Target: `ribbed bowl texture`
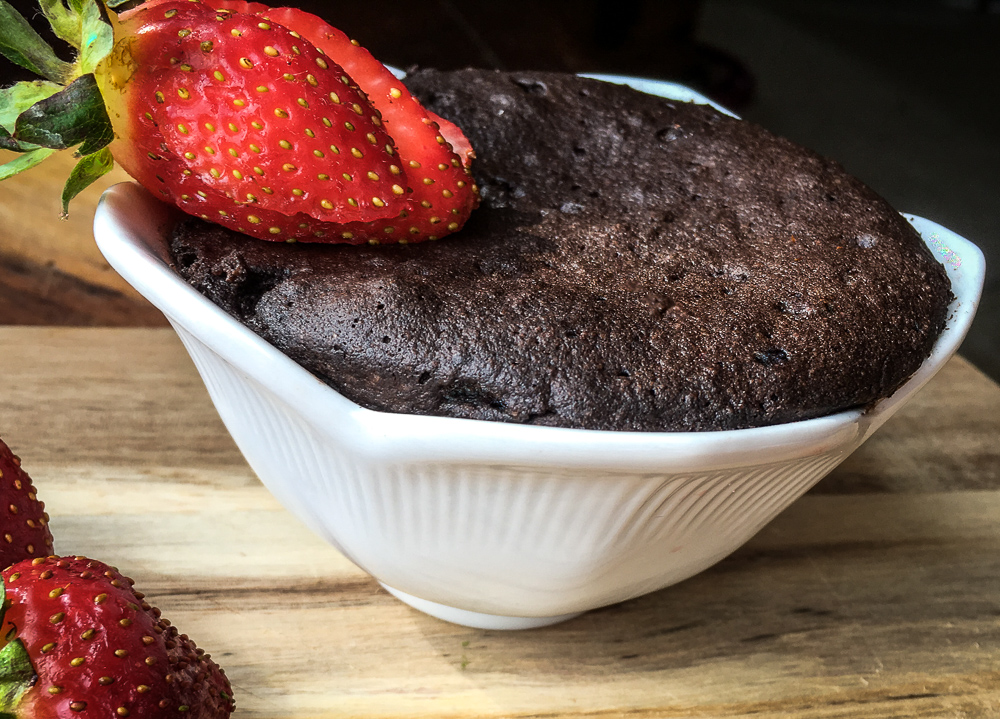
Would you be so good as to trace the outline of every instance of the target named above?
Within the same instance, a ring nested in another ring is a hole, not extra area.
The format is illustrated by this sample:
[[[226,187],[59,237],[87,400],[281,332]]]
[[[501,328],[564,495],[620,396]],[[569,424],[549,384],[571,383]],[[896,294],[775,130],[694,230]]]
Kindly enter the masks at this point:
[[[382,413],[364,409],[342,397],[193,290],[170,267],[166,244],[176,215],[136,185],[123,183],[105,193],[94,224],[98,244],[113,267],[166,315],[190,354],[228,430],[263,483],[290,511],[403,600],[442,618],[474,626],[513,628],[537,626],[668,586],[701,571],[734,551],[848,456],[944,365],[963,339],[976,310],[984,277],[983,256],[974,245],[931,221],[907,216],[949,273],[955,296],[946,328],[926,362],[901,390],[872,408],[766,428],[702,433],[603,432]],[[609,77],[673,99],[701,100],[688,89],[668,83]]]

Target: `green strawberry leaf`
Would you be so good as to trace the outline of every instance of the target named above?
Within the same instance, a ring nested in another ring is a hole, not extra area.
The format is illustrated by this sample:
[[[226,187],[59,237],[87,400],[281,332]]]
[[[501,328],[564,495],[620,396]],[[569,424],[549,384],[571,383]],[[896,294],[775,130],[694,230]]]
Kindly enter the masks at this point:
[[[15,639],[0,650],[0,719],[4,717],[17,717],[16,710],[24,694],[30,689],[36,678],[36,673],[24,644],[20,639]]]
[[[72,7],[68,8],[61,0],[39,0],[39,4],[43,13],[48,20],[56,36],[78,49],[80,48],[81,32],[81,23],[80,14],[76,8]]]
[[[22,143],[14,139],[6,129],[0,126],[0,149],[23,153],[38,149],[38,146],[27,143]]]
[[[55,149],[65,149],[83,143],[79,153],[87,156],[113,141],[114,135],[104,103],[93,75],[89,74],[77,79],[61,91],[33,105],[16,119],[14,136],[17,140]]]
[[[8,134],[13,133],[15,128],[15,122],[18,116],[36,103],[49,97],[62,89],[61,85],[46,81],[24,81],[7,88],[0,89],[0,127],[4,128]]]
[[[132,1],[133,0],[106,0],[105,5],[108,7],[113,9]]]
[[[0,181],[7,179],[38,164],[55,152],[55,150],[48,148],[40,148],[26,152],[0,166]]]
[[[23,152],[22,145],[12,138],[7,130],[0,127],[0,149],[18,152]]]
[[[113,168],[114,163],[111,153],[106,147],[97,152],[83,157],[76,165],[65,185],[62,196],[63,214],[64,218],[68,216],[68,204],[80,192]]]
[[[80,51],[78,62],[81,74],[92,73],[96,67],[111,51],[113,44],[113,31],[111,26],[105,18],[99,5],[96,1],[92,0],[84,5],[81,20]]]
[[[59,59],[48,44],[6,0],[0,0],[0,52],[12,62],[33,72],[55,82],[64,82],[72,76],[72,65]]]

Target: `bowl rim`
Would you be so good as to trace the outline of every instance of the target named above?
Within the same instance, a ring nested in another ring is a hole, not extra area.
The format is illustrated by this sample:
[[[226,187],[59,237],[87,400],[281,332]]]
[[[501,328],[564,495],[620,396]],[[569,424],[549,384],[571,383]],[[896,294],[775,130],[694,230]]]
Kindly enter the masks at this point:
[[[284,401],[317,429],[360,458],[381,463],[419,462],[603,468],[608,471],[705,471],[774,463],[814,456],[860,444],[944,365],[964,339],[979,302],[985,275],[984,256],[974,244],[928,219],[904,214],[948,272],[954,294],[945,328],[924,364],[891,396],[866,409],[852,409],[817,418],[757,428],[696,432],[652,432],[596,430],[539,426],[447,417],[389,413],[367,409],[347,399],[205,298],[173,271],[167,249],[170,229],[180,212],[160,202],[137,184],[126,182],[111,187],[103,194],[93,222],[97,244],[111,266],[142,295],[164,313],[174,328],[191,334],[248,377]],[[612,82],[637,83],[640,90],[683,101],[698,98],[697,93],[677,84],[619,76],[596,76]]]

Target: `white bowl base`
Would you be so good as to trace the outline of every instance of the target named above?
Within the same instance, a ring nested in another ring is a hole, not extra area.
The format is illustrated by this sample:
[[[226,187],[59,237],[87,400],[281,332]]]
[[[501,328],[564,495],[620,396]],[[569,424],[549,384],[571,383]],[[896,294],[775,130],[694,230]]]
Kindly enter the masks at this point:
[[[121,184],[106,192],[95,216],[95,237],[109,264],[169,318],[191,355],[222,418],[252,468],[276,497],[305,523],[377,579],[405,587],[412,595],[386,587],[405,604],[450,623],[489,629],[522,629],[547,626],[577,615],[559,613],[608,606],[681,581],[731,553],[850,454],[944,365],[967,334],[986,278],[983,255],[975,245],[927,219],[905,215],[949,275],[954,295],[946,326],[929,357],[896,393],[866,409],[854,408],[820,418],[747,429],[706,432],[611,432],[381,412],[356,406],[196,291],[174,271],[169,243],[178,214],[134,184]],[[606,76],[674,100],[692,99],[694,92],[670,83]]]
[[[579,616],[583,611],[553,616],[537,617],[524,617],[495,615],[480,613],[448,606],[413,596],[393,588],[380,582],[381,586],[398,599],[417,610],[441,620],[467,627],[490,630],[519,630],[537,628],[552,625]]]

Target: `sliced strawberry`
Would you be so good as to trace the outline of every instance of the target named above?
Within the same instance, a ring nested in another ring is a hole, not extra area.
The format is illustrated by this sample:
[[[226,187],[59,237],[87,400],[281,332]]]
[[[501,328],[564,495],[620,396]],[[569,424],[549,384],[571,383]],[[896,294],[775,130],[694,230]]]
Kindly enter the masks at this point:
[[[445,139],[459,158],[464,168],[470,168],[472,161],[475,157],[474,149],[468,139],[459,127],[446,119],[441,117],[430,111],[426,111],[429,117],[438,124],[440,133]]]
[[[395,140],[403,171],[409,179],[406,211],[397,217],[345,223],[348,232],[355,237],[366,237],[369,242],[390,241],[418,241],[437,238],[460,229],[478,202],[478,192],[467,167],[474,156],[471,146],[459,128],[426,110],[401,82],[365,49],[353,41],[342,31],[296,8],[277,8],[267,12],[265,16],[307,37],[328,56],[336,60],[364,91],[380,114],[384,125]]]
[[[442,236],[458,231],[465,223],[478,202],[478,190],[469,173],[454,152],[448,151],[446,163],[441,156],[441,135],[436,123],[428,117],[425,122],[430,133],[421,133],[418,144],[411,135],[404,166],[412,182],[407,209],[396,218],[386,218],[363,223],[348,223],[348,230],[356,236],[367,237],[370,243],[389,242],[415,242],[438,239]]]
[[[213,9],[205,4],[174,0],[145,5],[123,15],[122,33],[130,42],[114,52],[129,56],[122,64],[133,72],[107,84],[129,88],[118,103],[113,91],[105,92],[114,126],[128,126],[111,150],[129,173],[187,211],[263,239],[314,239],[325,223],[361,222],[398,215],[407,205],[393,141],[363,93],[343,69],[297,33],[258,16]],[[147,38],[176,37],[172,43],[143,41]]]
[[[0,179],[44,161],[53,151],[76,148],[81,158],[64,188],[63,205],[117,162],[148,190],[188,212],[264,240],[345,242],[416,241],[436,238],[461,227],[479,200],[468,168],[475,153],[458,127],[426,110],[386,68],[339,30],[300,10],[232,0],[151,0],[103,24],[97,0],[78,0],[58,12],[56,34],[82,49],[73,64],[64,62],[40,40],[27,39],[28,48],[3,50],[14,59],[32,57],[50,84],[20,86],[12,110],[17,120],[0,129],[10,147],[27,154],[0,170]],[[79,43],[71,29],[80,26]]]

